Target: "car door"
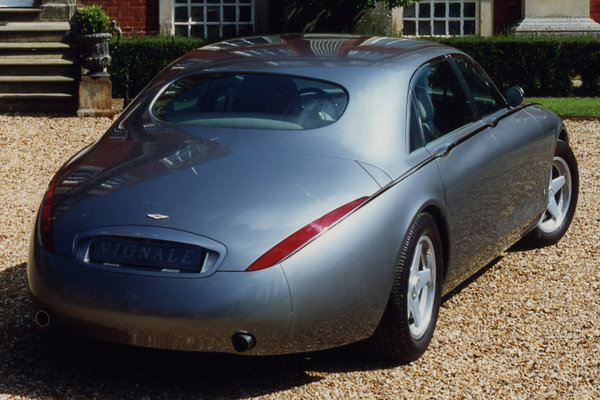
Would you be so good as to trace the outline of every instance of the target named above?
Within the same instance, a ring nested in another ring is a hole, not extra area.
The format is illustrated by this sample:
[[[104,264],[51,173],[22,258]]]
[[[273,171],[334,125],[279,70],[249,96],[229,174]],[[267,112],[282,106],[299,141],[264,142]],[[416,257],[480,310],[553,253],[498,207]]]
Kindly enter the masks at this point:
[[[489,127],[489,132],[498,144],[502,154],[503,166],[501,172],[499,171],[497,179],[504,183],[500,198],[499,225],[500,232],[503,237],[501,246],[508,246],[518,239],[524,229],[532,224],[545,204],[547,183],[550,167],[548,161],[551,157],[553,143],[543,137],[541,129],[536,120],[524,109],[516,111],[509,109],[506,102],[491,81],[479,67],[466,57],[455,57],[454,62],[462,77],[463,81],[480,117]]]
[[[446,284],[453,285],[463,280],[478,268],[493,257],[490,251],[499,238],[497,228],[499,220],[500,198],[503,185],[497,178],[497,174],[501,167],[501,154],[499,146],[483,123],[477,120],[475,108],[468,99],[448,58],[442,58],[431,62],[421,67],[415,74],[411,83],[411,91],[413,106],[418,117],[422,143],[435,158],[444,185],[449,239],[449,261]]]

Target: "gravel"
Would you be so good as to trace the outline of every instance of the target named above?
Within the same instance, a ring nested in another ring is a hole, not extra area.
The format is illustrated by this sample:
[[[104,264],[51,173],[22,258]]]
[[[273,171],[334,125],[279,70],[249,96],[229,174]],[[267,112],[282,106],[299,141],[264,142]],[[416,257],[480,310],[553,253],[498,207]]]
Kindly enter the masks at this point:
[[[578,209],[571,230],[558,245],[542,249],[508,251],[454,295],[445,299],[435,335],[428,351],[421,359],[409,365],[397,366],[379,363],[355,346],[305,355],[258,358],[151,350],[110,344],[58,331],[36,329],[31,320],[25,270],[30,228],[37,208],[52,174],[76,150],[93,141],[113,122],[107,118],[69,118],[0,116],[0,212],[2,224],[0,236],[0,399],[25,398],[153,398],[306,398],[356,398],[379,399],[402,398],[551,398],[600,399],[600,157],[600,122],[591,120],[566,120],[571,137],[571,144],[579,161],[581,185]]]

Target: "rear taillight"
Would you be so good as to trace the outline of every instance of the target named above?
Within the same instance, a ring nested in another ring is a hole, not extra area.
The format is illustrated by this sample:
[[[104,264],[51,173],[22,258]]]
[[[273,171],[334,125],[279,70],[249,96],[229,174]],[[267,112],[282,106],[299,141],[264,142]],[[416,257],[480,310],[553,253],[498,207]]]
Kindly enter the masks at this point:
[[[43,199],[40,222],[40,233],[42,244],[48,251],[55,251],[53,236],[53,208],[54,192],[56,184],[57,176],[55,176],[50,183]]]
[[[246,271],[255,271],[270,267],[276,264],[313,239],[322,232],[346,215],[365,201],[369,197],[361,197],[338,208],[310,223],[297,231],[282,241],[265,253],[246,269]]]

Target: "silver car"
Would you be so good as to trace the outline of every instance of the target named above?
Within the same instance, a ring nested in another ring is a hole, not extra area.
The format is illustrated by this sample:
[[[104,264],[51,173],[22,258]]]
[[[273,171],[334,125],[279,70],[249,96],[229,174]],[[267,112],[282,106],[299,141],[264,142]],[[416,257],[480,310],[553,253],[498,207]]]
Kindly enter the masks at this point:
[[[311,35],[286,35],[244,38],[212,44],[183,56],[160,73],[98,141],[76,154],[55,175],[42,202],[33,231],[28,269],[29,288],[37,306],[36,321],[41,326],[64,325],[110,341],[167,349],[269,355],[320,350],[368,339],[380,356],[399,362],[415,361],[426,349],[433,334],[442,297],[519,239],[541,246],[557,243],[570,225],[578,198],[578,172],[565,127],[558,117],[538,104],[522,103],[523,91],[513,86],[504,97],[478,65],[463,52],[435,43],[396,38]]]

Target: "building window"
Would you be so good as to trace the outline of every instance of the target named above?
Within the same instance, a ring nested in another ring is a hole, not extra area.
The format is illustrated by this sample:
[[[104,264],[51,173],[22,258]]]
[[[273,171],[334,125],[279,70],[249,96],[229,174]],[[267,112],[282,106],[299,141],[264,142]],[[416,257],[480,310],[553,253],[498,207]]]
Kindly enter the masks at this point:
[[[424,0],[403,9],[403,35],[408,36],[461,36],[478,34],[478,26],[477,21],[478,11],[478,2],[471,0]]]
[[[211,38],[232,37],[247,35],[252,34],[254,30],[254,0],[174,0],[173,7],[173,12],[175,35]]]

